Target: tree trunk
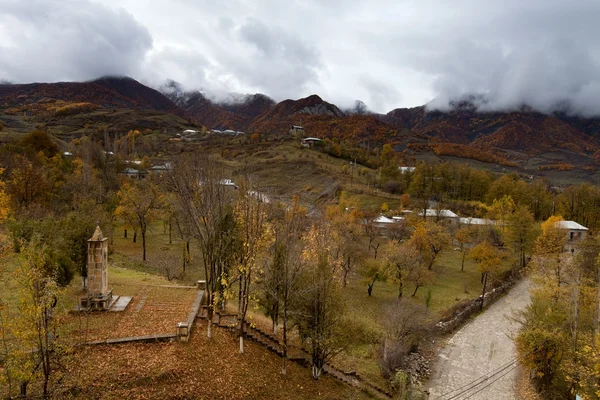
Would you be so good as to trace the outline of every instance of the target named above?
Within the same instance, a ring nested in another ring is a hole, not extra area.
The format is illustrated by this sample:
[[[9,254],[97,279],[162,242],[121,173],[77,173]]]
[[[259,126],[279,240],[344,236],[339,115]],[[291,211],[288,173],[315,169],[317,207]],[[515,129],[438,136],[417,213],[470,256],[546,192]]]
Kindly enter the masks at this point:
[[[398,301],[400,301],[402,299],[403,295],[403,282],[401,279],[399,282],[399,283]],[[415,288],[415,292],[416,294],[416,290]],[[414,293],[413,296],[414,298]],[[418,290],[418,287],[417,288]]]
[[[287,307],[286,302],[284,302],[283,311],[283,341],[282,345],[283,357],[282,374],[286,376],[287,369],[287,365],[286,365],[288,353],[287,352]]]
[[[143,256],[143,261],[146,261],[146,233],[145,229],[142,229],[141,234],[142,234],[142,238]]]
[[[133,243],[136,243],[137,241],[137,230],[134,230]]]
[[[126,234],[128,234],[127,229],[128,228],[124,228],[124,238],[127,238],[128,235]]]
[[[481,298],[480,310],[483,310],[485,298],[486,287],[487,281],[487,277],[488,273],[487,272],[483,274],[483,286]]]
[[[415,297],[418,290],[421,286],[422,285],[416,285],[415,288],[414,292],[412,293],[411,297]]]
[[[172,224],[170,219],[169,222],[168,226],[169,236],[169,244],[172,244]]]
[[[462,253],[461,270],[461,272],[464,272],[464,266],[466,255],[466,253],[463,248],[461,251]]]

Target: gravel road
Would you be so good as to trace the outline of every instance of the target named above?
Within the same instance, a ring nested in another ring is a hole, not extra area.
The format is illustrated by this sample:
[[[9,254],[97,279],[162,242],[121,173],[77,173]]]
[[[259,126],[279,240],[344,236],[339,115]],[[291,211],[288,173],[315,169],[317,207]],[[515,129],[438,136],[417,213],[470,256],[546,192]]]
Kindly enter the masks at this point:
[[[511,336],[518,331],[519,324],[508,317],[512,315],[512,311],[525,308],[530,302],[529,290],[530,282],[526,278],[513,287],[507,294],[454,334],[439,354],[433,368],[431,378],[427,385],[430,392],[429,400],[489,400],[509,400],[516,399],[514,392],[515,372],[515,363],[510,363],[516,358],[515,347]]]

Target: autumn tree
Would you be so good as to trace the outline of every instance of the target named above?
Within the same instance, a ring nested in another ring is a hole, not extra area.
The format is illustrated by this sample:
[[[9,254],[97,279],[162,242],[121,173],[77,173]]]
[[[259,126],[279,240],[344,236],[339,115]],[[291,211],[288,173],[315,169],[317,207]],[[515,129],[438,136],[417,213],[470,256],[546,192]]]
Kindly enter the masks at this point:
[[[6,185],[4,181],[0,180],[0,223],[1,223],[8,218],[10,210],[10,200],[5,190]],[[0,176],[2,176],[4,169],[0,167]]]
[[[464,272],[464,268],[465,260],[469,250],[468,246],[475,240],[476,232],[472,225],[468,225],[461,226],[456,232],[454,239],[458,243],[461,254],[461,272]]]
[[[293,197],[290,205],[281,211],[279,218],[275,218],[273,225],[274,240],[271,241],[268,258],[261,276],[261,288],[262,295],[261,302],[273,323],[273,332],[277,334],[280,317],[281,319],[283,360],[282,373],[285,374],[287,369],[288,345],[288,334],[291,318],[301,299],[301,290],[303,275],[303,257],[305,242],[303,241],[305,224],[306,209],[300,205],[297,197]]]
[[[36,235],[23,249],[23,260],[15,275],[17,277],[19,300],[18,312],[12,313],[8,322],[8,330],[4,333],[11,337],[9,344],[10,348],[5,366],[8,379],[12,382],[19,382],[20,396],[27,396],[28,384],[41,378],[42,382],[42,394],[45,399],[51,395],[50,378],[57,370],[57,365],[63,352],[63,348],[58,342],[56,330],[58,324],[57,317],[54,312],[58,299],[63,291],[54,279],[53,272],[57,268],[48,253],[48,249]]]
[[[306,246],[303,253],[303,294],[298,307],[296,322],[300,335],[308,344],[311,356],[313,377],[317,380],[321,375],[326,362],[344,348],[343,317],[344,309],[341,294],[340,260],[335,258],[329,243],[329,228],[325,225],[313,225],[305,237]]]
[[[257,272],[258,257],[262,250],[266,246],[270,229],[266,224],[266,215],[265,204],[259,196],[251,188],[248,180],[246,178],[240,186],[240,192],[235,205],[234,213],[241,247],[238,251],[238,263],[237,267],[239,280],[238,312],[239,316],[239,352],[244,354],[244,326],[246,322],[246,317],[250,300],[250,290],[253,280],[255,280]]]
[[[387,250],[386,259],[387,275],[391,277],[398,285],[398,300],[401,300],[403,296],[404,288],[407,282],[415,278],[416,269],[423,268],[421,261],[421,257],[416,247],[412,243],[408,243],[401,244],[397,242],[391,242]],[[415,294],[418,288],[416,285]]]
[[[361,273],[363,280],[367,286],[367,292],[369,297],[372,296],[373,291],[375,282],[385,280],[386,275],[386,271],[383,267],[382,263],[375,260],[367,260],[364,264]]]
[[[535,243],[535,257],[534,268],[537,275],[543,279],[546,283],[550,284],[558,291],[564,280],[566,269],[568,265],[564,259],[563,254],[563,250],[567,240],[566,234],[560,227],[561,222],[563,221],[561,217],[553,216],[541,224],[541,233],[538,237]]]
[[[331,233],[330,242],[335,253],[335,257],[341,259],[342,277],[342,282],[344,287],[347,285],[348,275],[355,267],[357,264],[361,264],[364,260],[364,252],[359,248],[358,233],[359,230],[358,221],[359,216],[356,208],[351,209],[345,206],[342,202],[340,206],[329,206],[326,210],[326,217],[331,228]]]
[[[527,254],[533,250],[537,233],[537,228],[532,214],[526,206],[518,206],[507,218],[506,236],[507,242],[513,252],[517,256],[519,268],[524,268],[527,264]]]
[[[228,273],[235,263],[235,253],[239,246],[235,232],[235,220],[233,214],[234,189],[222,184],[222,178],[219,168],[210,159],[192,156],[180,158],[173,163],[174,167],[169,176],[170,189],[175,193],[182,214],[189,224],[191,233],[201,251],[205,277],[207,282],[206,291],[208,318],[207,337],[212,338],[212,322],[217,300],[221,300],[216,294],[224,293],[222,285],[223,279],[227,280]]]
[[[422,262],[428,270],[432,270],[435,260],[438,255],[447,245],[451,243],[451,237],[444,227],[438,224],[428,222],[418,223],[409,240],[409,242],[419,251]]]
[[[119,204],[114,215],[133,222],[140,231],[142,237],[143,261],[146,261],[146,235],[149,225],[157,215],[157,211],[161,208],[162,202],[162,195],[158,186],[150,180],[141,180],[133,182],[126,181],[118,192]]]
[[[485,295],[487,287],[488,277],[498,279],[500,274],[503,270],[504,255],[500,251],[500,250],[486,241],[484,241],[473,248],[470,253],[470,257],[477,262],[477,267],[482,275],[482,292],[480,309],[483,309],[485,299]]]

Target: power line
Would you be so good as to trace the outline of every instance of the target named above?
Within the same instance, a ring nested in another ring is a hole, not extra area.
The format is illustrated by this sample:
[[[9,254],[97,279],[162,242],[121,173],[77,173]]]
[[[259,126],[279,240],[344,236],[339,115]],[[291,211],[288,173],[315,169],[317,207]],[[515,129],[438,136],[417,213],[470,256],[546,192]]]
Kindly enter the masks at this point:
[[[471,389],[473,387],[491,378],[501,372],[505,369],[509,367],[516,362],[516,358],[512,358],[508,363],[502,365],[496,369],[478,378],[466,383],[462,386],[442,394],[435,400],[441,400],[446,396],[450,395],[455,392],[459,391],[459,393],[454,394],[446,400],[451,400]]]
[[[486,375],[482,378],[478,379],[478,382],[473,383],[463,390],[457,393],[446,399],[447,400],[454,400],[474,389],[476,389],[478,385],[484,384],[490,379],[501,373],[507,369],[514,366],[515,361],[514,361],[494,371],[493,373]]]
[[[490,386],[495,382],[503,377],[516,368],[516,365],[514,366],[508,370],[503,374],[499,376],[488,384],[479,389],[479,390],[464,398],[463,400],[466,400],[481,392],[483,390]]]

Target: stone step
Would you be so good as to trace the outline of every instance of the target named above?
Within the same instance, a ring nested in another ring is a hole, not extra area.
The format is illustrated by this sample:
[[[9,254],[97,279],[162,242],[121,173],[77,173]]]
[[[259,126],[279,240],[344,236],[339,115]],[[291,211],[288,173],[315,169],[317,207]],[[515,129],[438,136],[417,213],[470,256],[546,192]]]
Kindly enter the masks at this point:
[[[116,296],[117,298],[115,301],[111,302],[111,306],[109,307],[109,311],[114,312],[121,312],[125,310],[130,303],[133,297],[129,296]]]

